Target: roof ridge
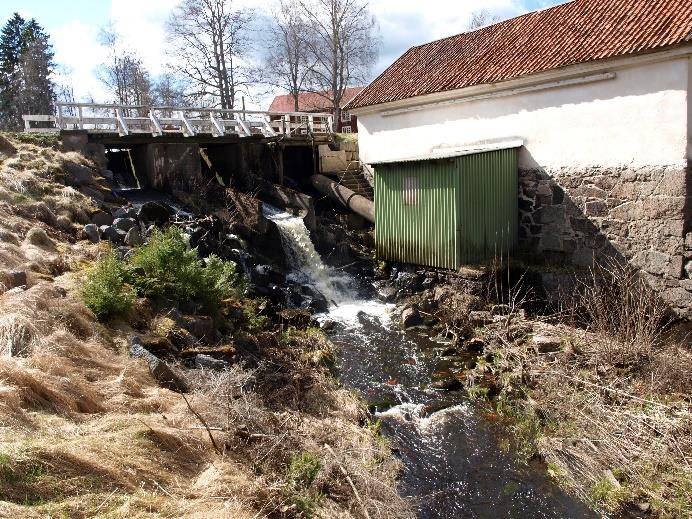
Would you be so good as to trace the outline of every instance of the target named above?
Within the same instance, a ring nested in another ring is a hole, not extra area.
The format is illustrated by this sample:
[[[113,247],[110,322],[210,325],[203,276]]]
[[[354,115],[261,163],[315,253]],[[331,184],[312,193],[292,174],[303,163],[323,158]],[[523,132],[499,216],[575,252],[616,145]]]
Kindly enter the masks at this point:
[[[388,67],[364,90],[347,104],[347,110],[484,84],[496,83],[577,64],[662,50],[673,46],[688,45],[692,37],[692,2],[688,0],[572,0],[560,4],[521,15],[471,31],[450,36],[410,48]]]
[[[410,47],[409,50],[419,48],[446,40],[456,38],[463,35],[466,35],[484,30],[525,17],[539,13],[542,13],[554,9],[560,8],[568,4],[586,0],[561,0],[561,2],[555,5],[549,6],[519,14],[491,24],[482,26],[474,29],[458,33],[440,38],[424,43]]]

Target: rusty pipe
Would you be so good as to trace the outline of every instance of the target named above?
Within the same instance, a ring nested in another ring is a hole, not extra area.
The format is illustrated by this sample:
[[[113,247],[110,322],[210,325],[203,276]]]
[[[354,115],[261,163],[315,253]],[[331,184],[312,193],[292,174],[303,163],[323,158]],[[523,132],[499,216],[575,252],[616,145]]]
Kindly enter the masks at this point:
[[[340,203],[355,213],[363,217],[372,223],[375,223],[375,217],[374,202],[361,195],[330,179],[323,175],[318,174],[310,176],[311,185],[321,193]]]

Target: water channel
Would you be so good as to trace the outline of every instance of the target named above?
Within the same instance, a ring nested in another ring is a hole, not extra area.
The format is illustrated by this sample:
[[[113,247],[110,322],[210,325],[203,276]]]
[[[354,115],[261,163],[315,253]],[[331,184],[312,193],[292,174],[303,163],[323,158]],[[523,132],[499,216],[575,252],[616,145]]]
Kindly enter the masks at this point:
[[[325,266],[315,249],[301,218],[266,207],[265,214],[279,226],[291,276],[302,283],[309,283],[322,292],[332,304],[330,310],[318,318],[334,321],[329,338],[339,346],[338,375],[344,385],[358,390],[369,403],[390,402],[374,414],[382,423],[382,431],[404,464],[400,488],[402,495],[411,499],[419,518],[584,518],[597,516],[583,505],[557,488],[539,468],[516,464],[513,453],[500,450],[501,431],[489,421],[481,408],[461,392],[448,393],[429,388],[433,371],[439,359],[440,345],[421,334],[401,331],[392,320],[393,305],[379,302],[354,280]]]

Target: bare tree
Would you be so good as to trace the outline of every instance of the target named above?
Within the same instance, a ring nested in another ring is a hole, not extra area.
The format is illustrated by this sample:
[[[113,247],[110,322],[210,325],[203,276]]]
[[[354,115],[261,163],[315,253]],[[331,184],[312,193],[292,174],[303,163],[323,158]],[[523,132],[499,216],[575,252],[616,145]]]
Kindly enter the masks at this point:
[[[467,30],[470,31],[475,30],[479,28],[494,24],[500,21],[500,17],[496,15],[492,14],[486,9],[483,9],[472,12],[469,18],[467,25]]]
[[[312,67],[308,54],[308,40],[311,36],[309,29],[298,0],[279,0],[278,10],[273,14],[274,22],[271,32],[266,61],[266,74],[270,85],[286,90],[294,99],[294,111],[299,111],[299,94],[304,91],[308,77]]]
[[[175,107],[184,106],[186,102],[185,86],[177,77],[170,73],[165,73],[158,77],[153,88],[153,93],[154,103],[164,107]],[[164,117],[172,117],[172,110],[163,110]]]
[[[191,84],[190,95],[224,109],[233,109],[239,94],[245,93],[254,82],[252,70],[248,65],[247,60],[250,51],[249,28],[254,16],[254,11],[246,9],[234,9],[232,0],[183,0],[172,12],[167,23],[167,33],[172,45],[170,52],[173,59],[173,68],[182,76],[187,78]]]
[[[101,44],[108,48],[109,54],[108,62],[104,63],[98,73],[98,77],[110,90],[116,103],[128,105],[139,105],[146,106],[152,103],[152,87],[149,73],[141,61],[134,52],[125,48],[121,43],[118,35],[111,26],[102,29],[99,37]]]
[[[309,59],[315,62],[309,76],[310,90],[326,98],[332,106],[335,125],[340,117],[343,97],[347,86],[366,83],[379,50],[379,40],[376,35],[377,24],[375,18],[371,15],[367,2],[363,0],[299,0],[312,37],[306,40]]]

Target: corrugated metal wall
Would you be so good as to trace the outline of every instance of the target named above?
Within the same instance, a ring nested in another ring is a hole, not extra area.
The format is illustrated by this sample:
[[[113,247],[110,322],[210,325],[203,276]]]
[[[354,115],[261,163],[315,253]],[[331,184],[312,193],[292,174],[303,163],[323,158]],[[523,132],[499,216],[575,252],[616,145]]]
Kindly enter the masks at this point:
[[[518,240],[517,149],[506,149],[452,158],[378,165],[375,169],[376,252],[378,258],[428,266],[455,269],[463,264],[484,261],[514,248]]]
[[[460,178],[456,173],[458,165],[455,159],[435,160],[381,165],[376,168],[375,173],[376,250],[378,258],[422,265],[455,269],[457,264],[457,205],[456,194]]]
[[[458,192],[458,201],[459,257],[460,264],[481,262],[515,249],[518,239],[518,195],[517,148],[463,156],[458,158],[460,175],[460,188]]]

